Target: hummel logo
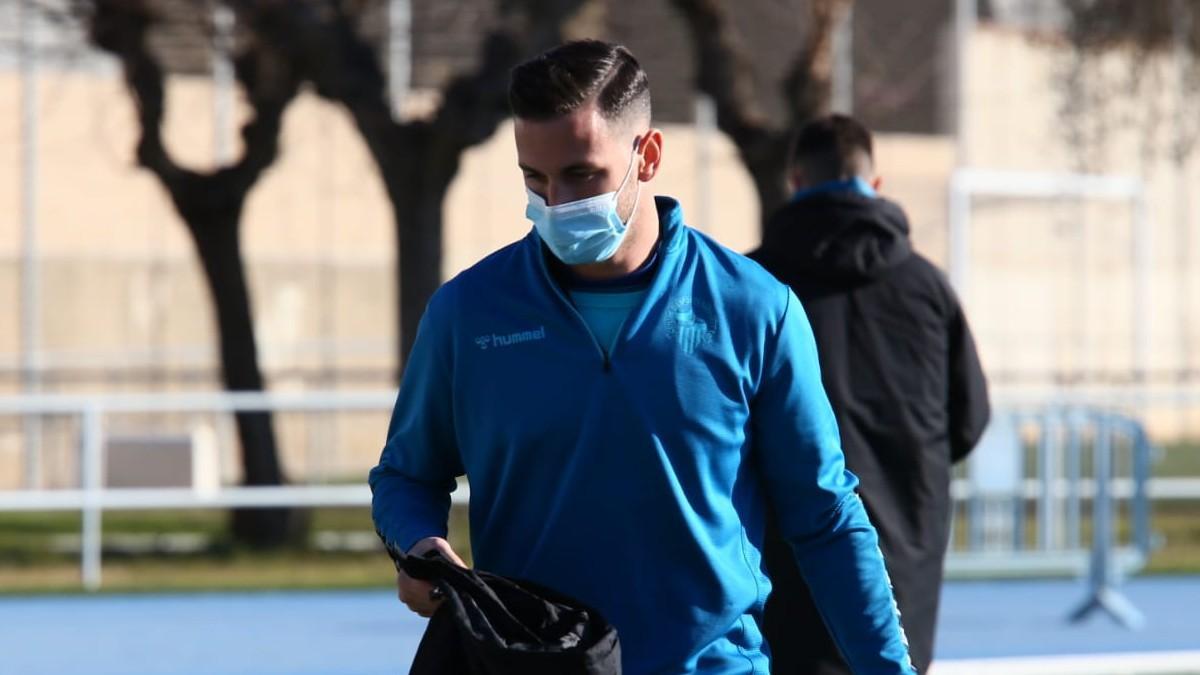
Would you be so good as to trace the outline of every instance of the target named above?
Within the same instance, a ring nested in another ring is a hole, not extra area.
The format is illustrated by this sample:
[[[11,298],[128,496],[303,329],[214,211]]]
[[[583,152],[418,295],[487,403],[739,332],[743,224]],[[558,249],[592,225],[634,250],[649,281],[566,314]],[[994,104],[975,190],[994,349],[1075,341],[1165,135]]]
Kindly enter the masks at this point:
[[[546,331],[544,326],[540,326],[535,330],[529,330],[505,335],[495,334],[477,336],[474,340],[475,344],[482,350],[486,350],[492,347],[496,348],[510,346],[526,342],[538,341],[546,339]]]

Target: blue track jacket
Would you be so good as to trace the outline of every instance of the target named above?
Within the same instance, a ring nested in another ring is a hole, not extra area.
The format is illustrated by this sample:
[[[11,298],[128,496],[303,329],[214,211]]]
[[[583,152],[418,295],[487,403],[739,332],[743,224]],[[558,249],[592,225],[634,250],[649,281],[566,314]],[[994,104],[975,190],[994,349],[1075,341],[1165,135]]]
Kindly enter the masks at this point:
[[[677,201],[659,197],[662,262],[640,306],[631,312],[608,354],[548,273],[542,245],[535,232],[491,255],[441,287],[427,308],[405,373],[380,462],[370,473],[375,524],[387,541],[405,550],[424,537],[446,535],[450,493],[463,473],[469,478],[472,552],[478,568],[547,585],[595,607],[619,630],[625,674],[768,673],[768,653],[758,628],[770,584],[762,570],[760,552],[766,503],[769,499],[836,640],[859,675],[911,673],[905,642],[873,528],[855,491],[857,480],[844,466],[835,419],[822,387],[815,345],[804,311],[793,293],[756,264],[684,225]]]

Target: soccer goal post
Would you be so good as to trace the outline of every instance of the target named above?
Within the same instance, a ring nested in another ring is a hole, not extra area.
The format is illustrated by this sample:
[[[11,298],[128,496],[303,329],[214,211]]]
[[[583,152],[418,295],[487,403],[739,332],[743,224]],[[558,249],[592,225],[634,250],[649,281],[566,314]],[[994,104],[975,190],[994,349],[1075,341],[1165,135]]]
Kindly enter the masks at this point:
[[[949,183],[948,226],[948,272],[955,289],[966,302],[984,288],[972,288],[973,269],[979,255],[992,255],[996,253],[972,241],[989,234],[982,228],[991,226],[978,214],[980,202],[1020,204],[1023,216],[1016,219],[1024,228],[1011,235],[1029,237],[1029,223],[1039,219],[1027,215],[1048,204],[1073,205],[1082,213],[1085,207],[1102,207],[1106,226],[1112,219],[1124,221],[1120,227],[1128,229],[1119,237],[1088,234],[1083,227],[1080,241],[1087,242],[1089,237],[1103,241],[1111,257],[1122,258],[1130,273],[1127,291],[1123,285],[1119,294],[1128,297],[1128,323],[1128,361],[1134,378],[1143,378],[1149,370],[1151,326],[1151,224],[1148,217],[1145,185],[1141,179],[1131,176],[962,168],[953,172]],[[1113,272],[1088,268],[1086,264],[1077,267],[1075,283],[1082,288],[1105,281]],[[1026,248],[1008,252],[1009,259],[1036,258],[1038,241],[1045,245],[1047,240],[1034,237]],[[1069,277],[1068,262],[1061,260],[1047,259],[1040,263],[1043,267],[1059,265],[1058,276]],[[1100,297],[1093,304],[1125,305],[1124,299]],[[1077,330],[1085,343],[1092,338],[1085,320]],[[1085,251],[1072,251],[1062,257],[1087,257]],[[976,307],[976,315],[990,310]],[[1016,321],[1018,317],[1008,316],[1004,321]],[[1108,296],[1117,292],[1105,287]],[[1113,330],[1126,330],[1117,324]]]

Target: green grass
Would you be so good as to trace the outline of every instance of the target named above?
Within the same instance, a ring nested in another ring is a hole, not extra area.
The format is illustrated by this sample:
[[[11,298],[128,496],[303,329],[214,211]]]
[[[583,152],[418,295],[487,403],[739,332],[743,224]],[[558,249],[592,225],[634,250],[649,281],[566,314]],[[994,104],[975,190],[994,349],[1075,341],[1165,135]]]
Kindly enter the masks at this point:
[[[225,555],[185,556],[167,558],[159,556],[106,560],[103,569],[103,591],[108,592],[138,592],[347,588],[388,586],[393,582],[396,572],[384,554],[275,554],[236,553]],[[0,593],[13,594],[75,592],[81,590],[78,561],[60,560],[55,562],[33,566],[0,566]]]
[[[1164,540],[1162,547],[1152,553],[1147,569],[1147,573],[1200,573],[1200,502],[1189,502],[1176,501],[1155,504],[1151,518],[1151,529]]]
[[[1154,475],[1164,477],[1200,477],[1200,441],[1184,441],[1160,445],[1162,454],[1154,466]]]
[[[1172,501],[1154,504],[1151,516],[1151,532],[1162,546],[1152,552],[1145,573],[1200,573],[1200,501]],[[1035,548],[1038,534],[1036,514],[1031,510],[1027,513],[1024,540],[1028,547]],[[1117,534],[1120,541],[1130,542],[1131,524],[1127,513],[1117,514]],[[1081,538],[1085,546],[1091,536],[1090,516],[1085,508],[1081,525]],[[965,519],[956,519],[956,541],[963,542],[966,538],[966,528]]]
[[[205,535],[211,543],[203,550],[195,553],[130,555],[109,550],[105,553],[103,569],[104,591],[111,592],[381,587],[393,585],[396,571],[382,548],[366,552],[322,552],[312,547],[278,552],[264,552],[232,546],[226,531],[227,514],[219,511],[160,511],[152,512],[111,512],[104,514],[103,531],[106,542],[125,534],[185,533]],[[80,591],[80,569],[78,553],[55,552],[54,544],[66,537],[78,537],[81,519],[77,513],[0,513],[0,594]],[[330,508],[313,510],[312,531],[374,532],[368,508]],[[470,563],[471,559],[465,509],[456,507],[451,511],[451,545]]]

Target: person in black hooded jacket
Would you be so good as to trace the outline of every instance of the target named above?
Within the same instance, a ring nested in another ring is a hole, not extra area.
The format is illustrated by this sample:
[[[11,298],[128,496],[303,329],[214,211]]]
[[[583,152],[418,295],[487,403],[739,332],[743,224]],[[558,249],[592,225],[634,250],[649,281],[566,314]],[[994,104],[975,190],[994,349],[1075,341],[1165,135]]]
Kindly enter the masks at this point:
[[[833,115],[809,123],[797,137],[789,170],[797,195],[767,222],[761,247],[749,255],[793,289],[808,314],[817,342],[823,382],[836,414],[848,468],[861,478],[859,491],[878,533],[915,666],[924,674],[931,664],[944,557],[948,541],[952,505],[949,492],[952,464],[964,458],[980,438],[990,414],[986,383],[962,307],[942,272],[911,247],[907,217],[899,206],[878,196],[870,131],[849,116]],[[771,650],[773,675],[830,675],[850,672],[821,620],[784,540],[768,531],[765,560],[774,588],[765,610],[765,634]]]

